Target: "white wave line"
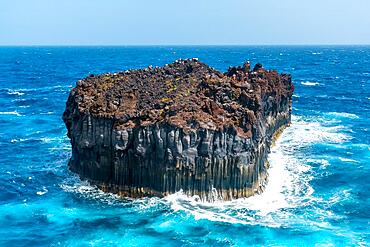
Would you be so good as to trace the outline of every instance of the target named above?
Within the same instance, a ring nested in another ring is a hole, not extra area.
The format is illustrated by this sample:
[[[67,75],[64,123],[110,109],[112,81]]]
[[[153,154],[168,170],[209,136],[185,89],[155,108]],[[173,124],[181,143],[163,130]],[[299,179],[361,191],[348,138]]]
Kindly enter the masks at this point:
[[[11,115],[22,116],[24,116],[16,111],[10,111],[8,112],[0,112],[0,115]]]

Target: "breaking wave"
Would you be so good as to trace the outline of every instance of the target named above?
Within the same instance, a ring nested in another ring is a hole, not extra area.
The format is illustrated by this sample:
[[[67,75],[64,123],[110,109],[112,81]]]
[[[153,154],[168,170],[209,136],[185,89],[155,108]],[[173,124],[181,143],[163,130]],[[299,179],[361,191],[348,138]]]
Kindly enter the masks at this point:
[[[12,95],[21,96],[25,94],[24,92],[20,92],[15,90],[11,90],[9,89],[7,93],[8,95]]]
[[[314,190],[310,184],[313,177],[310,164],[308,163],[313,162],[328,166],[328,161],[311,159],[304,153],[307,148],[318,143],[341,143],[348,139],[348,136],[337,132],[338,128],[322,126],[320,122],[306,121],[301,118],[293,116],[292,123],[283,133],[272,148],[268,159],[270,163],[269,174],[269,179],[265,190],[262,194],[243,199],[238,199],[227,202],[217,201],[214,203],[202,202],[198,201],[196,197],[189,197],[181,192],[168,196],[164,199],[169,203],[174,211],[184,211],[193,215],[195,219],[207,219],[211,221],[216,221],[232,223],[255,225],[263,225],[271,227],[278,227],[296,222],[298,219],[292,220],[292,217],[298,217],[292,211],[296,208],[308,206],[315,201],[321,201],[313,196]]]
[[[16,111],[9,111],[7,112],[0,112],[0,115],[11,115],[22,116],[24,116]]]
[[[336,117],[346,118],[355,119],[360,119],[358,118],[360,117],[355,114],[343,112],[330,112],[326,114],[328,115]]]
[[[22,142],[35,142],[50,143],[57,142],[61,143],[66,139],[63,137],[53,137],[55,138],[49,137],[41,137],[39,138],[25,138],[11,139],[10,141],[11,143]]]
[[[301,85],[310,86],[314,86],[319,85],[321,84],[317,82],[313,82],[307,81],[305,82],[301,82]]]

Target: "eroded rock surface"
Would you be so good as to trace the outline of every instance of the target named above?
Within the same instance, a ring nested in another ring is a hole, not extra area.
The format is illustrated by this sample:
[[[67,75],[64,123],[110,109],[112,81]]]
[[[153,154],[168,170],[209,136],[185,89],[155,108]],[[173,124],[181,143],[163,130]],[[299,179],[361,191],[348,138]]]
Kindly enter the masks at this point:
[[[70,169],[81,177],[99,185],[102,189],[130,197],[151,196],[163,196],[182,190],[189,195],[198,195],[205,200],[222,199],[226,200],[250,196],[261,191],[266,180],[268,164],[267,157],[274,135],[282,128],[290,123],[291,115],[291,100],[293,89],[290,76],[265,69],[258,63],[251,72],[249,62],[240,67],[231,67],[226,73],[222,73],[195,59],[177,61],[160,68],[149,67],[145,69],[96,76],[92,75],[78,82],[76,87],[71,91],[63,117],[72,145],[72,156],[69,162]]]

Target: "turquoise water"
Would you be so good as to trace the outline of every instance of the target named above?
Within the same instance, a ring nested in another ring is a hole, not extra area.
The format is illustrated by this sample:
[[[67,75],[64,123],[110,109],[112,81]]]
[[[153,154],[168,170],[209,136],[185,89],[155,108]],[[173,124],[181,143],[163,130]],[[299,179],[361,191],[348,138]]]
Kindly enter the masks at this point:
[[[370,114],[370,47],[353,46],[313,47],[215,47],[0,47],[0,246],[7,246],[256,246],[370,246],[370,136],[369,132]],[[70,146],[65,127],[61,119],[68,93],[78,80],[92,73],[114,72],[131,68],[141,68],[150,65],[163,65],[177,59],[195,57],[224,72],[231,65],[240,65],[246,60],[263,63],[266,67],[292,74],[296,90],[293,99],[293,116],[292,125],[286,129],[272,150],[269,159],[271,164],[269,182],[264,194],[228,202],[202,203],[185,196],[180,192],[163,199],[147,198],[136,200],[122,199],[110,194],[105,194],[68,171],[67,162],[70,155]]]

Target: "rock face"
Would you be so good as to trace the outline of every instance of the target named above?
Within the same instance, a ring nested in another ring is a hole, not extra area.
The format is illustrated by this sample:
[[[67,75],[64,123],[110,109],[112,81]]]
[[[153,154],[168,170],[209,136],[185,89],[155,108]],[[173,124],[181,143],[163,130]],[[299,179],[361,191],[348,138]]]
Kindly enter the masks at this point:
[[[222,73],[195,59],[177,61],[160,68],[149,67],[141,70],[132,70],[114,74],[92,75],[78,82],[76,87],[70,93],[63,116],[72,145],[72,156],[69,162],[69,168],[81,177],[94,183],[104,190],[131,197],[152,196],[164,196],[181,190],[188,195],[198,195],[203,200],[221,199],[226,200],[249,196],[261,192],[266,181],[268,164],[267,156],[274,137],[279,130],[290,123],[293,87],[290,76],[265,69],[258,63],[251,72],[249,62],[240,67],[231,67],[226,73]]]

